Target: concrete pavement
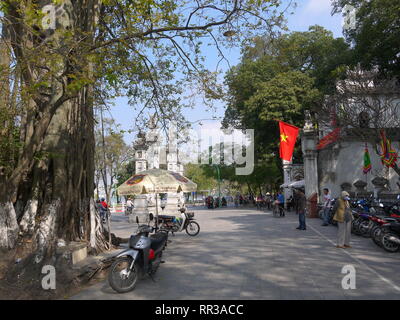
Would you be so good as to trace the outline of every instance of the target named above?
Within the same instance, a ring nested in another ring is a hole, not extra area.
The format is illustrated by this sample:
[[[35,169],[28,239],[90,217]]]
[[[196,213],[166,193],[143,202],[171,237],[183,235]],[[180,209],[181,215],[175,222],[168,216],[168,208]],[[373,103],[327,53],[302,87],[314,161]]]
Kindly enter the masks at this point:
[[[258,211],[254,209],[229,209],[196,210],[195,217],[201,225],[200,235],[192,238],[185,233],[177,233],[166,249],[164,259],[166,263],[161,265],[154,282],[149,278],[139,281],[134,291],[124,294],[116,294],[105,281],[92,286],[75,295],[71,299],[197,299],[353,299],[400,299],[400,274],[397,270],[400,258],[400,254],[390,254],[377,247],[370,239],[353,236],[352,241],[353,249],[335,249],[336,227],[322,227],[320,219],[307,219],[307,231],[295,230],[298,224],[296,215],[292,213],[283,218],[274,218],[272,214]],[[341,271],[344,265],[354,265],[356,272],[356,290],[343,290],[341,284],[344,275]],[[127,218],[119,215],[113,217],[113,230],[119,237],[128,237],[132,232],[133,226],[127,223]]]

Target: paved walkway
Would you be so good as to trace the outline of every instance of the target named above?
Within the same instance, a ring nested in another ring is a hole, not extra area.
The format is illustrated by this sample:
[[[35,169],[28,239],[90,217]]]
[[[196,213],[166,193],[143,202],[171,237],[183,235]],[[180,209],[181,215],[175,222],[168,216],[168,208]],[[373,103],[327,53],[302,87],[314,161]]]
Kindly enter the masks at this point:
[[[148,278],[140,281],[134,291],[124,294],[117,294],[109,286],[107,280],[78,293],[73,299],[264,299],[400,299],[400,275],[399,269],[400,254],[391,254],[378,247],[369,239],[354,236],[352,240],[353,249],[338,249],[334,247],[336,236],[336,227],[322,227],[320,219],[307,219],[307,231],[297,231],[297,216],[291,213],[284,218],[274,218],[271,214],[251,209],[229,209],[222,210],[196,210],[196,216],[201,226],[200,234],[193,238],[183,233],[170,238],[172,241],[165,252],[166,263],[161,265],[154,282]],[[341,284],[344,275],[341,271],[344,265],[353,265],[356,270],[356,290],[343,290]],[[128,225],[124,216],[113,217],[113,228],[119,236],[126,237],[131,233],[132,225]]]

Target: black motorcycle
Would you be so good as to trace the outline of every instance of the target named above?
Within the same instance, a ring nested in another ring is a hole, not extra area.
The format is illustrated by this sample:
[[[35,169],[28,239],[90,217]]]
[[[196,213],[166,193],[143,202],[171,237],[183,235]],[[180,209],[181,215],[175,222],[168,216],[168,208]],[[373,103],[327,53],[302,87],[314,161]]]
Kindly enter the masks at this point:
[[[149,236],[150,233],[157,229],[146,224],[139,225],[138,217],[136,217],[136,221],[138,224],[138,230],[136,234],[131,236],[129,240],[129,248],[121,252],[111,266],[108,279],[111,287],[119,293],[124,293],[133,290],[135,287],[139,278],[143,278],[147,274],[152,277],[155,273],[162,262],[162,254],[167,244],[168,234],[164,232],[158,232]],[[150,213],[150,221],[153,221],[153,215]]]
[[[380,241],[381,245],[386,251],[391,252],[396,252],[400,250],[400,221],[396,220],[385,224],[381,227]]]

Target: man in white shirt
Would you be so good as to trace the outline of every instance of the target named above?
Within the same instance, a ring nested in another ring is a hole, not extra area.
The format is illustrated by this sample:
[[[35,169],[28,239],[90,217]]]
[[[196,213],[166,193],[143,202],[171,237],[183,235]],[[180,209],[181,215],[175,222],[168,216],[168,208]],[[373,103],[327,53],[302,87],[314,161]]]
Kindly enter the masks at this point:
[[[331,203],[332,199],[328,188],[324,188],[323,193],[324,204],[323,209],[323,222],[322,226],[329,226],[329,215],[331,207]]]
[[[133,203],[131,198],[129,197],[126,203],[127,208],[126,211],[127,215],[131,214],[133,209]]]

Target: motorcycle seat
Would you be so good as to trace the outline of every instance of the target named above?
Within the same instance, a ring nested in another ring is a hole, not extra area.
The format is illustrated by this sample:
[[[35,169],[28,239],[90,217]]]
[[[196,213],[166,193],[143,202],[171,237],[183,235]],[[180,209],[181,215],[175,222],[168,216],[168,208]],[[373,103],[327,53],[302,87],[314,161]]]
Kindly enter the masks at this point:
[[[162,220],[162,219],[167,220],[172,220],[176,217],[175,216],[163,215],[158,215],[158,218]]]
[[[157,233],[159,234],[152,235],[150,238],[151,242],[151,246],[150,244],[151,249],[155,250],[155,251],[159,249],[159,248],[163,246],[167,239],[167,235],[162,233]]]

